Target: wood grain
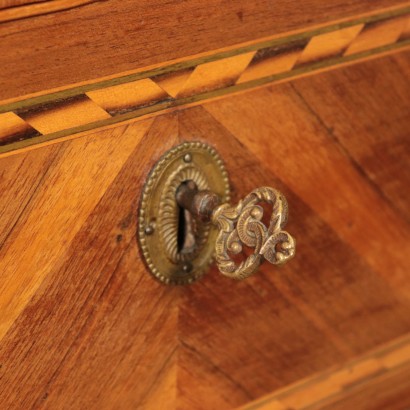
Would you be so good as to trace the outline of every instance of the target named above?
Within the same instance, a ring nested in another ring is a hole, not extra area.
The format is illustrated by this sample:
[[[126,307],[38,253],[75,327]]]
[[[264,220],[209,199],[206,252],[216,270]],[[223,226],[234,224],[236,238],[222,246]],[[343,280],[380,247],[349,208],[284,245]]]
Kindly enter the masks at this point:
[[[61,243],[70,243],[127,159],[130,151],[137,144],[149,125],[149,122],[140,124],[140,132],[130,136],[128,140],[122,137],[121,144],[117,144],[115,130],[111,137],[91,141],[85,146],[83,140],[77,140],[72,143],[57,167],[49,169],[50,184],[41,186],[36,192],[36,198],[30,201],[30,207],[26,209],[23,216],[3,247],[1,253],[2,265],[8,268],[3,275],[0,290],[2,295],[0,307],[2,318],[0,329],[0,338],[4,335],[48,273],[49,268],[65,255],[66,248],[54,246],[53,238],[57,237]],[[52,224],[49,218],[49,206],[54,213]],[[107,167],[107,156],[112,157]],[[5,188],[16,189],[14,184]],[[21,244],[26,244],[22,250]]]
[[[43,0],[17,0],[7,1],[2,0],[0,3],[0,22],[13,21],[33,17],[37,15],[44,15],[62,11],[81,6],[99,0],[49,0],[51,1]]]
[[[303,100],[320,119],[329,132],[340,144],[357,168],[373,186],[374,190],[399,214],[410,222],[410,191],[404,187],[410,186],[410,170],[408,160],[410,153],[408,117],[408,110],[402,110],[409,101],[410,87],[408,80],[410,63],[410,53],[404,53],[385,60],[374,69],[368,64],[361,64],[354,70],[341,70],[335,75],[325,74],[311,79],[293,82],[293,86]],[[384,82],[383,77],[391,77],[393,72],[397,80]],[[384,102],[376,103],[382,94]],[[388,106],[389,117],[384,116]],[[363,92],[358,93],[356,87]],[[324,99],[328,104],[323,104]],[[320,93],[316,92],[320,87]]]
[[[22,307],[23,301],[19,294],[30,291],[32,296],[25,299],[24,311],[2,339],[0,349],[1,376],[0,389],[1,408],[53,407],[56,402],[58,407],[135,408],[136,403],[151,403],[155,409],[156,393],[166,394],[167,402],[170,406],[176,395],[173,375],[175,371],[177,302],[179,289],[162,287],[148,275],[140,261],[135,241],[136,207],[141,187],[154,157],[158,158],[164,148],[175,144],[176,122],[172,117],[154,122],[145,138],[147,142],[139,144],[142,134],[149,127],[150,121],[63,144],[33,197],[28,199],[25,212],[19,217],[1,250],[8,259],[19,242],[15,236],[31,230],[32,237],[17,254],[14,266],[27,267],[22,277],[14,277],[13,285],[5,286],[7,278],[16,272],[3,256],[1,271],[7,275],[1,282],[6,291],[1,293],[2,304],[17,285],[23,288],[12,293],[20,304],[13,300],[14,314]],[[81,168],[95,183],[85,191],[86,183]],[[44,214],[54,215],[46,227],[42,222]],[[38,222],[31,225],[27,223],[33,213],[38,215]],[[26,255],[37,245],[37,254],[34,260]],[[159,146],[152,142],[166,133],[167,137]],[[8,323],[9,316],[2,315],[2,330]],[[59,200],[66,202],[66,210],[61,210],[58,206]],[[65,231],[59,230],[62,218],[66,220]],[[42,161],[33,151],[31,161]],[[67,214],[76,220],[67,220]],[[18,206],[17,200],[10,205]],[[87,206],[93,202],[92,210]],[[6,309],[10,314],[10,305]]]
[[[257,401],[244,406],[242,410],[283,410],[292,409],[296,410],[311,409],[320,410],[329,409],[351,409],[360,410],[364,409],[383,410],[387,408],[407,408],[410,404],[410,397],[408,393],[410,388],[410,341],[408,336],[395,341],[343,365],[342,367],[321,373],[278,391]],[[400,358],[399,361],[391,361],[392,357]]]
[[[388,164],[407,152],[405,134],[410,128],[406,96],[408,55],[401,55],[339,70],[259,90],[155,118],[96,132],[79,138],[0,159],[1,192],[0,291],[0,408],[175,409],[236,408],[304,379],[339,367],[365,353],[410,333],[410,302],[408,267],[410,230],[407,215],[410,204],[408,196],[397,197],[408,185],[406,161],[399,168]],[[161,285],[151,277],[142,262],[135,235],[138,202],[142,186],[152,166],[166,150],[184,140],[203,140],[215,146],[227,164],[235,201],[257,186],[272,185],[285,193],[290,205],[289,231],[298,239],[298,257],[279,270],[265,265],[257,275],[243,282],[232,282],[212,270],[197,284],[178,288]],[[399,349],[388,354],[382,364],[393,371],[366,389],[350,391],[346,399],[360,406],[376,391],[384,391],[391,410],[400,409],[407,372],[395,372],[408,356]],[[391,151],[383,156],[383,174],[371,176],[371,160],[356,147],[363,143],[371,151],[381,139]],[[325,92],[330,85],[338,90],[336,103]],[[362,366],[360,375],[373,374],[372,363]],[[373,127],[361,118],[368,115]],[[363,122],[353,134],[355,122]]]
[[[293,382],[307,375],[344,361],[388,340],[402,329],[403,334],[409,332],[408,251],[403,249],[409,242],[409,228],[401,218],[376,196],[349,162],[337,157],[339,149],[320,128],[315,117],[308,114],[306,106],[300,112],[291,100],[282,100],[278,91],[266,90],[266,99],[262,91],[206,105],[208,111],[225,113],[217,120],[231,125],[226,118],[227,112],[238,128],[231,132],[197,109],[181,114],[180,134],[185,138],[212,141],[227,163],[236,198],[257,186],[272,185],[282,190],[291,204],[291,219],[287,228],[298,238],[298,258],[278,272],[268,266],[261,269],[264,273],[242,283],[231,283],[214,272],[201,282],[187,289],[180,319],[182,345],[186,348],[180,352],[182,384],[181,408],[201,408],[201,403],[207,401],[214,408],[231,408]],[[322,147],[319,156],[332,158],[331,164],[314,167],[301,160],[313,154],[303,144],[298,151],[292,143],[292,133],[301,145],[301,137],[314,148]],[[380,254],[380,249],[394,231],[402,251],[387,256],[390,251]],[[384,214],[392,225],[383,240],[373,232]],[[344,235],[347,226],[360,238]],[[298,98],[290,89],[281,89],[284,94]],[[200,387],[188,380],[204,379]],[[276,148],[276,144],[282,144],[287,156]],[[212,394],[214,386],[220,386],[218,395]],[[283,110],[288,113],[287,121],[279,114]],[[332,179],[331,173],[339,176],[339,184]],[[312,179],[307,182],[304,178],[311,171]],[[356,200],[356,189],[364,199]],[[225,111],[220,108],[225,104],[230,107]],[[343,205],[345,194],[350,201]],[[376,235],[370,244],[368,236]],[[359,219],[364,212],[369,218]],[[322,193],[328,197],[320,201]],[[367,240],[363,247],[359,240]],[[252,152],[259,140],[260,146]],[[262,136],[269,135],[269,142]],[[269,121],[266,110],[269,106]],[[369,201],[373,211],[369,212]],[[335,185],[338,191],[335,199]],[[325,209],[318,207],[318,201]]]
[[[328,2],[317,0],[306,1],[294,8],[294,2],[287,0],[278,0],[274,4],[268,0],[259,0],[251,3],[245,0],[235,0],[222,4],[217,0],[203,1],[193,0],[181,2],[130,0],[109,0],[77,5],[71,9],[3,23],[0,28],[0,38],[2,43],[0,83],[1,87],[1,100],[107,76],[237,44],[353,16],[407,3],[402,0],[335,0]],[[36,44],[33,48],[33,37]]]

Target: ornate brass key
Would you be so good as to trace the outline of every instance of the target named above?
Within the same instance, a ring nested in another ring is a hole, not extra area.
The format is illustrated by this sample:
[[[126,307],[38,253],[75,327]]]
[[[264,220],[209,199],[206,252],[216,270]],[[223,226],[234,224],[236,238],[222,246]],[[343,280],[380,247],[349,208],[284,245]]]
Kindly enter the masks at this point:
[[[234,207],[226,203],[221,205],[218,195],[208,190],[200,191],[193,180],[182,183],[176,194],[176,199],[179,205],[186,209],[196,218],[204,222],[212,222],[219,230],[215,246],[216,262],[221,273],[231,278],[240,280],[248,277],[257,271],[262,262],[266,260],[273,264],[278,265],[285,263],[295,255],[295,240],[289,233],[283,230],[288,218],[288,206],[285,197],[278,191],[269,187],[263,187],[255,189]],[[254,252],[238,265],[229,254],[238,254],[242,252],[244,245],[250,248],[254,248]],[[260,204],[264,202],[273,207],[268,227],[262,221],[264,210]]]

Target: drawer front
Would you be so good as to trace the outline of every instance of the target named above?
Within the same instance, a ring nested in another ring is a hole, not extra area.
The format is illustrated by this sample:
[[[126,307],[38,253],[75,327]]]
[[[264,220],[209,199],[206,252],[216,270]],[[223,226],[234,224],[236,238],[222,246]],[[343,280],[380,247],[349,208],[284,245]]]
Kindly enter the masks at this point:
[[[257,90],[146,119],[113,126],[63,141],[10,153],[0,160],[1,192],[0,311],[1,404],[3,408],[45,407],[50,408],[233,408],[345,362],[393,340],[404,337],[410,329],[410,289],[408,285],[409,228],[408,166],[410,117],[406,114],[410,90],[404,69],[409,62],[410,54],[402,53],[315,76]],[[188,286],[167,286],[154,280],[143,263],[136,239],[138,202],[149,171],[164,152],[183,141],[205,141],[216,148],[224,160],[231,180],[234,201],[257,186],[272,185],[286,194],[290,209],[289,231],[298,239],[297,258],[279,270],[265,265],[258,274],[242,282],[230,281],[212,268],[199,282]],[[404,401],[407,386],[397,393]]]

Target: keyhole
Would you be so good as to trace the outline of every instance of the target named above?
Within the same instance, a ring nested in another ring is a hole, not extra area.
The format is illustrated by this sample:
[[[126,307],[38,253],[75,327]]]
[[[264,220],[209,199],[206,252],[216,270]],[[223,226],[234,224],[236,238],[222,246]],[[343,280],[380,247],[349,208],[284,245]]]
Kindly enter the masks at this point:
[[[178,220],[177,243],[178,254],[179,253],[183,250],[185,241],[185,233],[186,227],[185,210],[181,207],[179,205]]]
[[[194,250],[196,245],[194,220],[190,212],[182,207],[178,205],[178,218],[177,241],[177,245],[178,253],[188,254]]]

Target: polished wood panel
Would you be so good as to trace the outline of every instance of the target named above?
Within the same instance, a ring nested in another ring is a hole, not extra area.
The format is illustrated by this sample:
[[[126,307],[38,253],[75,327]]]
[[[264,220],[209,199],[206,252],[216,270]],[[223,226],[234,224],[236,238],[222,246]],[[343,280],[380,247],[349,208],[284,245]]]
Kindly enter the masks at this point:
[[[2,207],[9,207],[1,219],[9,219],[9,232],[1,250],[1,283],[0,408],[40,407],[58,401],[58,407],[97,408],[134,408],[146,402],[148,407],[157,408],[156,403],[165,394],[168,404],[175,398],[174,377],[175,371],[177,302],[179,289],[163,287],[149,276],[140,261],[135,241],[136,208],[142,184],[152,162],[151,157],[156,157],[176,143],[176,120],[171,117],[119,128],[50,148],[0,161],[6,184],[2,189]],[[23,193],[20,185],[30,186],[30,174],[38,175],[41,181],[30,191],[27,187]],[[158,141],[166,133],[167,141]],[[15,177],[15,184],[6,182]],[[3,205],[8,198],[13,200]]]
[[[15,229],[2,251],[2,265],[8,268],[3,276],[0,291],[2,295],[0,309],[2,313],[2,323],[0,327],[0,336],[4,334],[40,284],[49,267],[61,258],[65,248],[54,246],[52,238],[56,237],[64,244],[70,243],[113,179],[122,167],[130,152],[146,129],[147,125],[142,123],[140,133],[128,139],[122,138],[120,145],[115,139],[115,130],[111,138],[90,142],[85,146],[82,140],[74,141],[57,166],[50,169],[45,173],[51,180],[47,186],[43,184],[35,191],[35,197],[30,201],[31,207],[26,209],[19,221],[22,229]],[[48,207],[52,207],[55,214],[51,224]],[[18,186],[11,184],[5,187],[11,189],[10,197]],[[112,159],[107,163],[107,155]],[[13,167],[5,173],[14,171]],[[57,148],[64,150],[62,146]]]
[[[407,140],[400,137],[410,126],[406,96],[408,86],[405,74],[409,55],[385,57],[379,60],[243,94],[161,116],[84,135],[72,140],[0,158],[2,230],[0,256],[0,307],[5,314],[0,317],[0,408],[105,408],[182,409],[235,408],[318,373],[327,371],[410,332],[410,299],[408,273],[410,230],[405,211],[410,205],[406,196],[400,197],[400,209],[394,206],[397,194],[408,185],[407,165],[387,167],[384,177],[370,175],[369,157],[356,150],[353,138],[366,143],[370,150],[377,145],[380,130],[392,153],[406,152]],[[283,191],[290,204],[289,230],[298,240],[297,258],[280,269],[264,265],[259,273],[243,282],[233,282],[219,275],[214,268],[198,283],[185,287],[168,287],[155,282],[143,265],[135,236],[139,193],[151,167],[166,150],[184,140],[203,140],[215,146],[227,164],[235,201],[257,186],[271,185]],[[367,109],[376,111],[379,121],[372,127],[361,124],[363,132],[354,133],[347,144],[350,128],[341,126],[356,121],[357,105],[368,94]],[[310,95],[310,88],[325,96],[329,84],[339,90],[337,105]],[[377,387],[399,385],[401,374],[394,374],[394,381],[381,378]],[[355,91],[348,92],[347,77],[353,81]],[[382,160],[387,163],[397,157],[387,153]],[[406,357],[398,353],[394,364]],[[392,397],[401,391],[388,389]],[[389,192],[391,202],[380,193]],[[392,401],[391,410],[401,408]],[[363,396],[355,396],[356,403],[363,400]],[[394,179],[396,188],[388,187]]]
[[[249,1],[237,0],[222,3],[218,0],[173,2],[159,0],[147,2],[142,0],[111,0],[86,2],[79,1],[72,7],[14,21],[4,22],[0,28],[0,36],[2,44],[0,82],[2,84],[0,98],[2,100],[57,87],[107,76],[233,45],[328,22],[407,3],[402,0],[335,0],[328,2],[317,0],[303,1],[296,8],[293,1],[279,0],[274,3],[268,0]],[[39,8],[42,3],[32,4],[33,8]],[[54,6],[61,2],[46,2]]]
[[[409,103],[410,93],[409,75],[410,53],[402,53],[377,64],[377,70],[371,68],[369,64],[361,64],[354,70],[342,70],[336,75],[326,74],[306,80],[293,82],[293,87],[307,106],[318,116],[333,138],[340,142],[341,147],[351,159],[352,163],[368,180],[378,194],[399,214],[410,222],[410,190],[405,188],[410,185],[410,170],[409,165],[410,151],[408,122],[409,110],[403,109]],[[393,75],[397,77],[395,81],[385,81],[384,78],[389,78]],[[384,114],[388,106],[389,118]],[[383,95],[383,102],[377,103]],[[358,85],[360,92],[356,92]],[[316,92],[320,87],[320,93]]]
[[[228,164],[236,198],[258,185],[273,185],[282,190],[290,201],[291,215],[287,228],[298,240],[298,257],[279,271],[267,266],[262,267],[263,275],[257,275],[242,283],[230,283],[216,274],[187,289],[180,317],[181,339],[185,349],[180,352],[182,384],[181,408],[201,408],[201,402],[208,402],[212,408],[230,408],[293,382],[313,372],[317,372],[353,357],[410,330],[410,301],[408,285],[408,265],[410,230],[406,222],[375,194],[369,184],[343,155],[307,107],[300,106],[297,94],[288,88],[278,87],[207,105],[205,109],[213,114],[206,115],[198,109],[181,114],[180,132],[183,137],[213,141]],[[400,249],[389,249],[384,253],[379,250],[390,242],[401,244]],[[378,218],[388,220],[391,224],[384,232]],[[226,117],[227,112],[237,125],[235,129]],[[306,162],[314,150],[318,151],[310,163]],[[205,380],[200,386],[188,380]],[[223,110],[224,114],[215,123],[214,118]],[[211,394],[218,385],[218,395]],[[269,106],[269,120],[265,113]]]

